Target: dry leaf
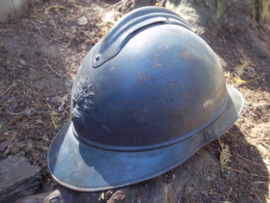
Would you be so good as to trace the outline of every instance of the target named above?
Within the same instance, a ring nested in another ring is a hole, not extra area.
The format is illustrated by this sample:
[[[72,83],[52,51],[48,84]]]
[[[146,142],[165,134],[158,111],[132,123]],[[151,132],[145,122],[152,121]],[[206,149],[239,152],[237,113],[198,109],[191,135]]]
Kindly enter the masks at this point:
[[[224,74],[225,77],[229,77],[230,76],[230,72],[229,71],[225,71]]]
[[[71,44],[71,41],[65,45],[61,45],[66,48]]]
[[[242,64],[238,66],[235,67],[235,71],[236,71],[239,77],[241,77],[243,75],[244,71],[244,69],[251,63],[248,61],[241,61]]]
[[[0,152],[2,152],[10,145],[11,141],[9,140],[5,140],[5,141],[0,143]]]
[[[18,147],[13,145],[11,148],[10,152],[12,153],[10,154],[16,154],[20,151]]]
[[[26,153],[32,150],[34,142],[31,140],[27,140],[26,143],[25,150],[24,150]]]
[[[1,42],[0,45],[0,47],[4,45],[4,42]]]
[[[260,77],[256,78],[255,78],[248,81],[246,82],[253,82],[260,78]]]
[[[39,120],[36,120],[36,124],[43,124],[42,120],[41,119],[37,119]]]
[[[23,59],[19,59],[20,63],[23,65],[27,65],[27,64]]]
[[[53,116],[52,114],[51,119],[52,117],[52,122],[54,126],[54,129],[57,129],[58,127],[57,123],[59,119],[58,118],[57,116]]]
[[[46,103],[49,109],[51,109],[51,105],[45,100]]]
[[[190,186],[187,186],[185,189],[184,196],[186,196],[186,197],[190,194],[195,190],[195,188]]]
[[[265,195],[267,202],[268,203],[270,203],[270,197],[266,195]]]
[[[6,155],[9,153],[13,145],[14,144],[10,144],[7,148],[3,154]]]
[[[88,22],[87,18],[83,16],[84,17],[79,18],[78,20],[78,24],[81,25],[86,25]]]
[[[232,79],[237,83],[245,83],[254,82],[258,79],[262,77],[256,77],[258,78],[251,79],[247,81],[237,78]]]
[[[57,5],[51,5],[53,6],[49,6],[45,9],[44,14],[48,14],[51,9],[57,9],[57,10],[61,8],[62,9],[67,9],[63,6]]]
[[[237,83],[245,83],[247,82],[243,80],[238,78],[234,78],[233,80]]]
[[[25,20],[22,21],[21,24],[27,23],[29,21],[25,19]]]
[[[76,8],[80,8],[81,6],[74,3],[72,3]]]

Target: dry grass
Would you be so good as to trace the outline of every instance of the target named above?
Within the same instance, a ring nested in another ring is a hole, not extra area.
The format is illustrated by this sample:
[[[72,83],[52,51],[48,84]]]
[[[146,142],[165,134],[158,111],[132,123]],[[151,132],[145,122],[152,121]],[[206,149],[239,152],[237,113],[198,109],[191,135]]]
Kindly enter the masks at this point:
[[[270,16],[270,0],[260,0],[259,3],[259,19],[260,17],[259,21],[261,25],[265,23],[268,18],[269,20]]]
[[[226,164],[226,163],[230,161],[231,154],[230,153],[229,147],[230,146],[226,145],[219,140],[221,139],[218,139],[220,146],[220,150],[219,148],[220,154],[220,162],[222,169],[223,172],[224,167]]]

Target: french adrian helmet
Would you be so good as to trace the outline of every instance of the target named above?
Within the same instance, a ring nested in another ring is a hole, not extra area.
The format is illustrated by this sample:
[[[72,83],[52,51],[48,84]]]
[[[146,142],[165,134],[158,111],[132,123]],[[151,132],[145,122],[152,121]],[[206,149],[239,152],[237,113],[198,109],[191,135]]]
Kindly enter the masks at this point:
[[[72,90],[72,119],[64,126],[53,140],[48,153],[48,168],[53,178],[62,185],[77,191],[97,191],[120,187],[139,182],[158,176],[174,168],[192,156],[198,149],[221,136],[238,118],[243,106],[243,97],[235,88],[226,85],[222,68],[215,53],[200,37],[196,35],[185,21],[175,13],[160,7],[145,7],[129,13],[125,16],[92,48],[83,61],[77,73]]]

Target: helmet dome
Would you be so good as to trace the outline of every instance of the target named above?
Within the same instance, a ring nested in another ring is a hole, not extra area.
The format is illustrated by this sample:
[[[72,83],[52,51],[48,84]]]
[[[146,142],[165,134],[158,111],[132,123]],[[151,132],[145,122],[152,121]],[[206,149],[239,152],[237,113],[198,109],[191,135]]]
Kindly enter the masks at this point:
[[[166,9],[158,7],[146,7],[134,11],[127,15],[102,39],[92,48],[85,58],[77,73],[72,91],[72,119],[57,135],[50,148],[48,156],[49,169],[55,179],[60,183],[75,190],[86,191],[93,191],[117,187],[145,180],[161,174],[180,164],[202,146],[222,135],[237,119],[243,106],[243,100],[241,94],[233,88],[226,85],[222,68],[213,50],[198,36],[191,29],[183,19],[176,14]],[[68,163],[76,164],[68,169],[64,165]]]

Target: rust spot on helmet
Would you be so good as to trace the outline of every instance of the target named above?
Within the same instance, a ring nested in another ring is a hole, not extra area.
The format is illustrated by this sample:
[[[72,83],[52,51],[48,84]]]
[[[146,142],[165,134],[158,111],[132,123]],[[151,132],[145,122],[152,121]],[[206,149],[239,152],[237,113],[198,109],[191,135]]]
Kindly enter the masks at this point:
[[[137,72],[137,75],[136,75],[138,83],[142,84],[142,83],[146,82],[144,80],[144,76],[143,72]]]
[[[163,64],[159,63],[155,65],[152,67],[152,71],[153,70],[157,68]]]
[[[170,90],[176,86],[170,86],[166,87],[163,91],[164,92],[166,92]]]
[[[88,175],[89,174],[88,169],[88,167],[85,167],[83,173],[84,175]]]
[[[145,109],[137,111],[134,113],[134,117],[135,115],[136,117],[141,114],[146,112],[147,110],[147,106]]]
[[[198,58],[190,53],[191,52],[185,51],[187,52],[183,52],[178,55],[184,60],[194,60],[198,59]]]
[[[125,105],[126,104],[130,104],[130,102],[127,98],[126,100],[124,100]]]

